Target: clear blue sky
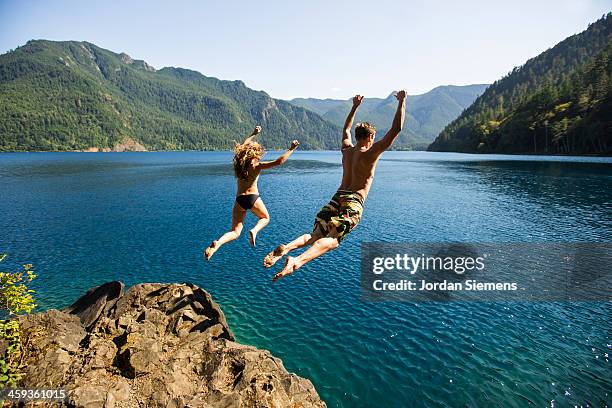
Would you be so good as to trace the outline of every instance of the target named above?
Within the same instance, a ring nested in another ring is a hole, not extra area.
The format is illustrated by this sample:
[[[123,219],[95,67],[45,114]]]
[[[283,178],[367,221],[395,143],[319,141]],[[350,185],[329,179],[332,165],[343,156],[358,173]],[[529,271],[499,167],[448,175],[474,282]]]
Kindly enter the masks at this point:
[[[337,1],[333,0],[275,1],[98,1],[64,1],[0,0],[0,52],[4,53],[32,39],[85,40],[116,52],[125,52],[137,59],[143,59],[155,67],[178,66],[192,69],[223,79],[241,79],[249,86],[279,98],[290,98],[300,96],[346,98],[358,92],[368,96],[385,96],[393,90],[404,86],[410,94],[423,93],[438,85],[453,84],[489,83],[570,35],[579,32],[612,8],[611,0],[513,0],[415,1],[403,0]]]

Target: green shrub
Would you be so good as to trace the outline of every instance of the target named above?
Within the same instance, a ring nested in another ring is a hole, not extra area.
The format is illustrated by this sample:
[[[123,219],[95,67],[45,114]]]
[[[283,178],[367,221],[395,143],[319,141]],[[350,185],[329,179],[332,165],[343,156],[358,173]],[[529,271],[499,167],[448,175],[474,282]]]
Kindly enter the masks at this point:
[[[25,264],[22,270],[14,272],[0,272],[0,315],[5,318],[0,321],[0,344],[4,345],[0,362],[0,387],[15,387],[23,375],[22,371],[24,367],[23,362],[21,334],[18,315],[31,312],[36,305],[32,295],[33,291],[26,286],[37,276],[33,273],[31,264]],[[0,263],[6,258],[5,254],[0,254]]]

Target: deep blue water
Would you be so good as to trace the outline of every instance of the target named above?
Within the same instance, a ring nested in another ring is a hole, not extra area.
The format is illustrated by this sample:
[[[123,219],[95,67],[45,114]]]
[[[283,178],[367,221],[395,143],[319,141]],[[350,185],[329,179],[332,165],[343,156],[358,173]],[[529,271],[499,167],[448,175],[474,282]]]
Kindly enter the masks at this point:
[[[32,262],[39,276],[34,283],[40,310],[65,307],[90,287],[118,278],[128,285],[148,281],[191,281],[208,290],[221,305],[239,341],[271,350],[289,370],[311,379],[329,407],[478,406],[539,406],[610,405],[612,398],[612,320],[612,303],[367,303],[360,301],[359,246],[362,241],[405,242],[612,242],[612,160],[592,158],[549,158],[394,152],[384,154],[360,224],[338,249],[304,267],[293,276],[271,285],[272,272],[261,267],[262,258],[278,243],[310,231],[315,212],[328,201],[338,185],[341,172],[338,152],[298,152],[281,168],[261,176],[260,191],[271,214],[272,222],[259,236],[257,249],[250,248],[246,235],[222,248],[208,264],[202,260],[202,249],[229,226],[235,186],[228,153],[183,152],[179,153],[26,153],[0,154],[0,252],[10,253],[2,269]],[[254,216],[248,217],[245,232],[255,222]]]

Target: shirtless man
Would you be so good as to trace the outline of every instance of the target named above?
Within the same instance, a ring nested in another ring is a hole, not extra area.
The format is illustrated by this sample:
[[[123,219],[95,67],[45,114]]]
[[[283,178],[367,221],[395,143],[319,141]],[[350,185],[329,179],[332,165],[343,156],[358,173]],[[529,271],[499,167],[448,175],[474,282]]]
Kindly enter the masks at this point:
[[[342,240],[356,227],[362,216],[364,202],[369,192],[379,158],[394,142],[402,129],[405,116],[405,104],[406,92],[402,90],[395,95],[398,101],[398,105],[391,128],[381,140],[374,142],[375,132],[375,127],[367,122],[357,124],[355,131],[356,145],[352,145],[351,130],[356,111],[363,99],[362,95],[356,95],[353,99],[353,105],[344,125],[341,151],[342,155],[343,172],[342,181],[338,190],[330,202],[321,209],[316,217],[313,232],[309,234],[304,234],[288,244],[280,245],[266,256],[264,260],[264,266],[268,268],[272,266],[290,251],[310,245],[308,249],[296,258],[288,256],[285,261],[284,268],[273,277],[274,281],[291,274],[310,261],[337,247]]]

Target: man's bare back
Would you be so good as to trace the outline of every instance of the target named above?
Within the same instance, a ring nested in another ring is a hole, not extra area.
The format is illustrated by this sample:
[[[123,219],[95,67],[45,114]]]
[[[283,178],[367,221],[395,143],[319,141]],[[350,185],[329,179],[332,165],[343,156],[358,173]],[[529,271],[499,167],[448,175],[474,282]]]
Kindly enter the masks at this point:
[[[373,179],[377,163],[380,156],[372,153],[371,148],[362,152],[359,147],[356,146],[352,147],[348,147],[342,150],[343,160],[343,180],[338,190],[345,190],[359,193],[365,199],[369,192]]]
[[[337,247],[340,243],[360,222],[364,203],[370,189],[374,176],[376,167],[381,154],[393,144],[402,129],[405,115],[405,104],[406,92],[402,90],[397,93],[398,105],[391,128],[383,138],[378,141],[374,142],[376,132],[374,126],[367,122],[358,124],[355,130],[356,145],[352,143],[351,130],[356,112],[364,96],[356,95],[353,99],[353,105],[345,123],[342,140],[342,154],[343,174],[340,186],[330,202],[323,207],[316,216],[314,231],[310,234],[304,234],[288,244],[281,244],[264,258],[264,266],[269,268],[290,251],[310,245],[309,249],[297,257],[287,257],[283,270],[276,274],[273,279],[275,281],[290,274],[308,262]]]

